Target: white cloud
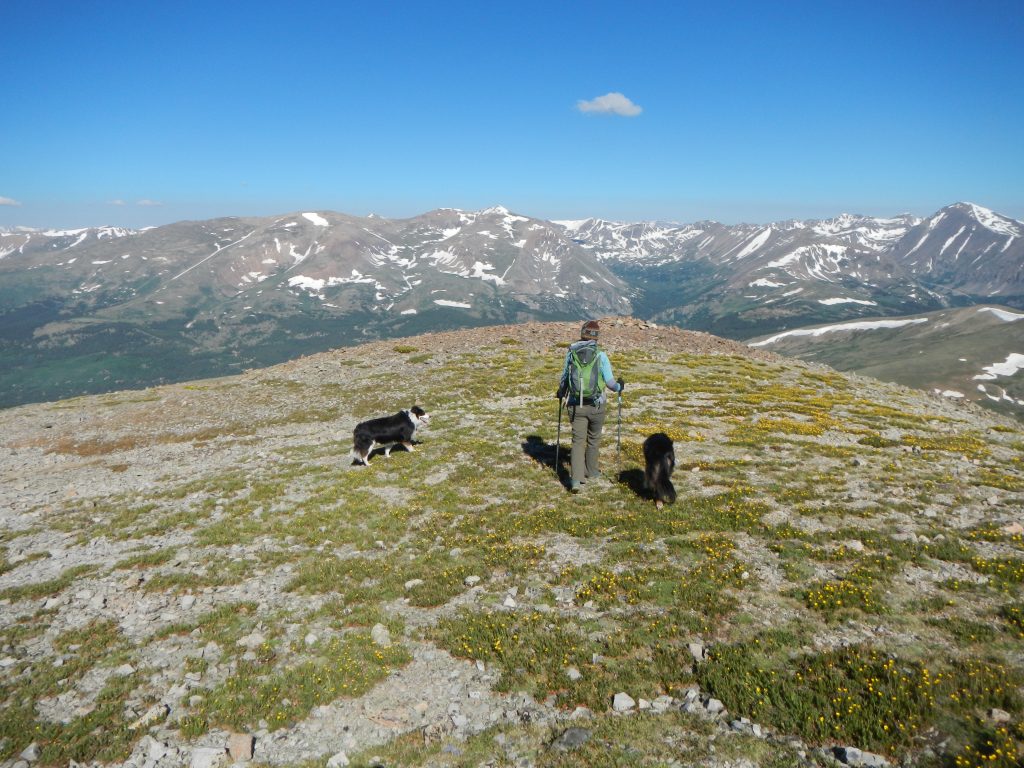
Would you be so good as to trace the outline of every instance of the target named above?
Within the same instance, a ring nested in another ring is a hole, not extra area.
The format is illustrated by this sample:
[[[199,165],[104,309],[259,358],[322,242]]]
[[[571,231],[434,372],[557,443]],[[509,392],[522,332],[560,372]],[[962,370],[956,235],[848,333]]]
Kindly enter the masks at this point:
[[[628,117],[638,116],[642,111],[641,107],[619,92],[611,92],[589,101],[582,100],[577,102],[577,108],[584,113],[611,114]]]
[[[20,202],[11,198],[5,197],[0,196],[0,205],[7,206],[20,206],[21,204]]]
[[[162,206],[164,204],[158,201],[147,199],[141,199],[136,202],[137,206],[150,207]]]
[[[116,199],[109,201],[109,205],[119,206],[123,206],[127,205],[126,201],[119,199]]]

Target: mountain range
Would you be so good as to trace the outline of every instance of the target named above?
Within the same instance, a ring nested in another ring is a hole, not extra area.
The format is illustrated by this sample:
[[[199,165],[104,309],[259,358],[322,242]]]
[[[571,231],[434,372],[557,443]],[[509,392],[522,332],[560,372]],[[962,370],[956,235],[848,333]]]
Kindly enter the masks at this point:
[[[766,225],[622,223],[599,220],[549,221],[518,215],[500,206],[475,212],[441,208],[406,220],[330,212],[298,212],[282,216],[189,221],[137,231],[110,227],[63,231],[17,229],[0,232],[0,405],[231,373],[369,339],[532,319],[559,320],[626,314],[735,339],[759,338],[796,328],[875,317],[895,317],[983,303],[1024,310],[1024,223],[970,203],[957,203],[923,219],[905,215],[885,219],[845,214],[830,220],[778,222]]]
[[[595,220],[563,223],[569,236],[638,290],[634,309],[640,316],[740,339],[812,324],[872,316],[906,315],[950,306],[993,303],[1024,309],[1024,224],[971,203],[957,203],[923,220],[909,215],[887,218],[846,215],[823,221],[789,221],[760,226],[727,226],[710,221],[687,225],[659,224],[616,224]]]

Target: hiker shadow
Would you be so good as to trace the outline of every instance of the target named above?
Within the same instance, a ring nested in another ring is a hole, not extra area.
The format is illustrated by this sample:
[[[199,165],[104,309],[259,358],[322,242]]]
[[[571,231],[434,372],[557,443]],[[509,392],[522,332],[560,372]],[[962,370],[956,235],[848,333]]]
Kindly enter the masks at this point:
[[[643,470],[635,468],[631,469],[620,471],[618,475],[618,482],[626,486],[638,496],[644,499],[650,499],[651,495],[647,487]]]
[[[566,468],[569,457],[569,453],[564,447],[558,451],[558,467],[555,466],[556,454],[556,444],[547,442],[537,435],[529,435],[522,444],[522,449],[525,454],[541,465],[550,469],[554,469],[561,483],[567,487],[569,479],[569,473]]]

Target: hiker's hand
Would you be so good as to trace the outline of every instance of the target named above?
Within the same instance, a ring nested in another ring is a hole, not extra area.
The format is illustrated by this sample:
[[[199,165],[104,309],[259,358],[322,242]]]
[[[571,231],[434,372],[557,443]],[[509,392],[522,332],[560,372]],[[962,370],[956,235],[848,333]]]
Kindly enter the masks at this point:
[[[556,392],[556,399],[560,400],[563,399],[564,393],[563,391],[560,387]]]
[[[621,393],[624,389],[625,383],[624,385],[624,380],[621,376],[617,380],[618,386],[619,384],[619,390],[617,390]]]

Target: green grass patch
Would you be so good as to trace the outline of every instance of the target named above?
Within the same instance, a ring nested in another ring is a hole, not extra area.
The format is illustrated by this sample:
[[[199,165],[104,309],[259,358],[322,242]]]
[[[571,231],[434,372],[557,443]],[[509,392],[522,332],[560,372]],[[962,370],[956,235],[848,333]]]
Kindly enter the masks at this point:
[[[361,696],[390,673],[391,669],[405,664],[412,658],[400,644],[384,648],[374,644],[367,634],[351,633],[324,641],[315,648],[315,657],[292,664],[280,664],[273,650],[257,655],[256,661],[240,661],[235,672],[226,682],[211,689],[196,689],[205,699],[196,709],[188,713],[187,730],[196,736],[212,727],[225,727],[244,732],[257,730],[262,719],[271,730],[291,726],[308,715],[313,708],[339,699]]]
[[[700,667],[701,684],[724,702],[730,711],[818,744],[843,743],[890,755],[904,755],[916,746],[918,737],[938,726],[945,733],[958,733],[960,740],[977,730],[973,715],[979,708],[996,707],[1015,713],[1021,712],[1020,672],[1002,664],[974,659],[965,661],[945,660],[934,665],[899,657],[868,646],[851,646],[833,651],[792,657],[785,646],[768,638],[756,644],[752,642],[713,648],[710,661]]]

